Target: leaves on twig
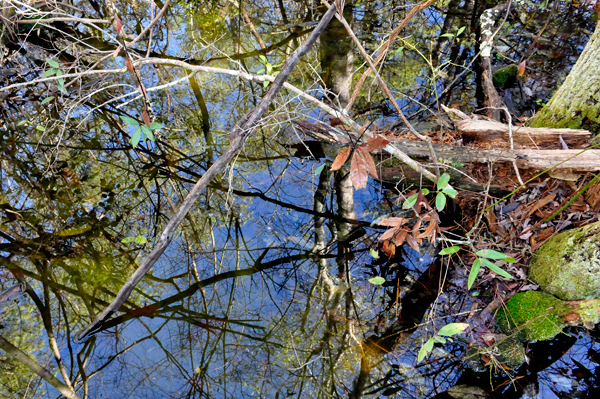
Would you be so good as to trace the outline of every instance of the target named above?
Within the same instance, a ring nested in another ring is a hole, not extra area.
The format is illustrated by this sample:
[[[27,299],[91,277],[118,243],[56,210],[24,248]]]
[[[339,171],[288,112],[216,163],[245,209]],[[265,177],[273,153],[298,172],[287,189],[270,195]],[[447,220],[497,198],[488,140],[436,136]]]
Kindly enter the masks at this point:
[[[384,148],[390,141],[379,135],[375,135],[369,138],[365,144],[357,146],[351,160],[351,180],[355,189],[366,188],[369,174],[376,178],[378,177],[376,165],[370,153],[373,150]],[[351,147],[345,147],[339,152],[332,165],[331,170],[339,170],[345,163],[349,157],[351,151]],[[368,126],[364,125],[361,129],[361,133]]]
[[[133,64],[130,57],[127,54],[126,56],[126,66],[129,71],[133,73],[134,71]]]
[[[115,26],[116,30],[119,35],[123,35],[123,26],[122,22],[119,17],[115,15]]]
[[[151,121],[149,116],[146,110],[144,110],[142,114],[142,118],[147,127],[150,127]]]

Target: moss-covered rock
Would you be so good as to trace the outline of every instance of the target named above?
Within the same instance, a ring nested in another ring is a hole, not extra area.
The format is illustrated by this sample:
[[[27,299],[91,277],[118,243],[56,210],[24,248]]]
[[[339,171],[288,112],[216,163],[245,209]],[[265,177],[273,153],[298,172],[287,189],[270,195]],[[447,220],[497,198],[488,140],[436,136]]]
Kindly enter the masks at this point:
[[[600,299],[594,299],[574,301],[563,301],[549,294],[535,291],[516,293],[496,315],[496,322],[504,332],[513,336],[518,339],[531,341],[546,340],[552,338],[560,333],[565,326],[582,326],[592,330],[600,320]],[[507,352],[506,348],[500,352]]]
[[[562,315],[569,313],[568,307],[561,301],[551,295],[535,291],[528,291],[515,294],[497,314],[496,321],[503,331],[509,334],[515,334],[515,338],[531,341],[546,340],[558,335],[567,324]]]
[[[555,236],[538,249],[531,261],[529,271],[529,278],[539,285],[543,291],[565,300],[572,300],[600,298],[600,221],[580,228],[570,230]]]
[[[492,79],[494,86],[500,89],[512,87],[516,84],[517,78],[519,72],[519,68],[516,64],[512,64],[498,70],[493,74]]]

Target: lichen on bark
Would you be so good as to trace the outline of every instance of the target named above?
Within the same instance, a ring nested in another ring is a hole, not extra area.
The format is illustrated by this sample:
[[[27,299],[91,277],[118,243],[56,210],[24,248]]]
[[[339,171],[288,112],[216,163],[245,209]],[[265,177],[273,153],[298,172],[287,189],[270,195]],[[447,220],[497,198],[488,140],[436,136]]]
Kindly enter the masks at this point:
[[[540,247],[530,262],[529,271],[529,278],[540,285],[541,289],[564,300],[572,300],[600,298],[600,221],[589,225],[564,232],[553,237]]]
[[[534,127],[569,128],[580,129],[586,129],[596,134],[600,133],[600,23],[599,23],[584,50],[564,82],[554,94],[551,100],[530,121],[528,125]]]

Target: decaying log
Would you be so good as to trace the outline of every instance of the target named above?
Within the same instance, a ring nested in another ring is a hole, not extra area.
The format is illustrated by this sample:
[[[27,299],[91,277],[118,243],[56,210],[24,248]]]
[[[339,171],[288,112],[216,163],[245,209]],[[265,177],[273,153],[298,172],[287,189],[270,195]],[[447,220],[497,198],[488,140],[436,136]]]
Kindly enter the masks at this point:
[[[560,136],[570,149],[582,149],[588,147],[592,134],[586,130],[571,129],[535,128],[520,126],[512,126],[512,132],[513,142],[517,148],[561,149],[562,145],[560,141]],[[499,122],[481,120],[465,119],[455,123],[456,129],[463,137],[466,143],[472,141],[479,143],[491,143],[495,147],[500,146],[504,146],[508,148],[509,140],[509,126]]]
[[[478,148],[474,148],[444,144],[433,144],[433,148],[438,158],[438,162],[447,164],[456,163],[481,163],[516,162],[519,169],[530,169],[540,171],[550,169],[584,173],[600,171],[600,150],[589,150],[573,149],[569,150],[537,149],[493,149],[485,150]],[[336,144],[346,144],[350,142],[347,131],[342,128],[334,128],[322,123],[318,124],[305,121],[296,121],[295,125],[306,134],[319,140],[325,141]],[[429,144],[419,141],[402,139],[397,141],[386,136],[392,144],[403,150],[409,156],[419,159],[430,159],[430,153]],[[589,132],[570,129],[545,129],[523,128],[525,132],[535,132],[531,137],[540,142],[551,141],[546,137],[553,137],[557,139],[558,135],[550,132],[556,130],[560,132],[568,131],[581,132],[578,134],[566,135],[569,139],[563,137],[566,142],[580,142],[589,139]],[[505,125],[500,123],[474,120],[467,120],[459,122],[483,122],[491,124],[498,129],[498,135]],[[529,139],[530,135],[523,135]]]

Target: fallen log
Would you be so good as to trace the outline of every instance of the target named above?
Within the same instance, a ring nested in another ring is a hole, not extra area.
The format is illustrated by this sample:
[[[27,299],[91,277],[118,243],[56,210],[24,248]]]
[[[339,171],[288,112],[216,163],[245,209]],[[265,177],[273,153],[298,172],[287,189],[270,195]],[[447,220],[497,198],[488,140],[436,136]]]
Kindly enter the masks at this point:
[[[502,190],[511,189],[519,185],[513,174],[512,166],[515,162],[525,180],[547,169],[550,177],[566,180],[576,180],[580,174],[600,171],[600,150],[590,149],[586,150],[520,149],[484,149],[444,144],[432,144],[438,163],[448,165],[450,171],[454,170],[464,173],[456,176],[459,181],[457,187],[474,190],[478,190],[487,183],[489,178],[488,167],[492,167],[492,188]],[[349,145],[351,133],[341,128],[304,121],[299,121],[294,124],[307,135],[333,145],[326,146],[325,154],[333,160],[341,148],[340,144]],[[428,144],[424,142],[404,139],[396,140],[387,135],[391,143],[413,159],[421,161],[431,161],[431,152]],[[381,166],[381,179],[389,181],[398,181],[404,179],[409,181],[420,180],[420,176],[403,167],[400,162],[391,160]],[[381,160],[385,159],[384,154],[380,152]],[[429,169],[434,170],[434,164]]]
[[[535,128],[520,126],[512,126],[512,138],[516,148],[560,149],[564,147],[561,142],[561,138],[570,149],[581,149],[585,148],[589,145],[592,134],[586,130],[571,129]],[[482,120],[466,119],[455,123],[456,130],[463,136],[465,143],[473,142],[491,144],[495,147],[510,148],[510,142],[509,135],[511,131],[508,125],[499,122]]]

